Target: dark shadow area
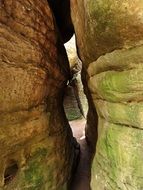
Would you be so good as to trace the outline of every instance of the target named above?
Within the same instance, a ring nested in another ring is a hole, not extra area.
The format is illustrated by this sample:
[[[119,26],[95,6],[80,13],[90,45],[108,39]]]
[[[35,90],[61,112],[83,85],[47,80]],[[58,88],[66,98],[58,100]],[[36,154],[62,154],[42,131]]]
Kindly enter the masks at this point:
[[[90,148],[88,145],[86,141],[85,134],[85,127],[86,121],[85,119],[81,119],[79,120],[71,121],[70,123],[71,129],[72,127],[73,134],[77,141],[80,145],[80,159],[76,170],[75,171],[73,178],[71,183],[70,190],[90,190],[90,186],[91,170],[91,165],[92,151],[91,153]]]
[[[76,47],[75,37],[73,35],[73,38],[67,43],[65,45],[67,52],[70,65],[70,68],[71,78],[67,83],[67,87],[65,88],[64,99],[64,107],[65,113],[71,127],[75,141],[75,155],[76,159],[75,162],[75,166],[73,169],[73,175],[68,189],[71,190],[90,190],[91,167],[91,162],[93,153],[90,145],[87,143],[85,135],[85,127],[87,123],[87,114],[89,106],[87,100],[87,98],[85,94],[85,90],[83,86],[83,82],[81,78],[82,68],[82,63],[77,56]],[[79,145],[80,147],[80,153],[79,150]]]
[[[72,81],[68,83],[66,90],[65,88],[64,105],[64,109],[73,133],[73,135],[80,146],[80,155],[78,155],[79,153],[79,147],[75,148],[76,160],[76,168],[74,168],[73,172],[73,176],[70,183],[69,188],[69,190],[90,190],[91,167],[91,163],[92,153],[86,141],[85,133],[86,117],[88,106],[86,97],[84,93],[82,84],[81,79],[81,74],[79,73],[76,77],[73,75],[74,76]]]
[[[4,185],[6,185],[12,181],[16,175],[18,171],[18,166],[16,161],[12,160],[10,161],[9,161],[4,173]]]
[[[64,43],[68,41],[72,36],[74,32],[74,28],[72,22],[70,12],[70,0],[48,0],[48,2],[52,10],[56,20],[57,25],[61,35],[62,39]]]

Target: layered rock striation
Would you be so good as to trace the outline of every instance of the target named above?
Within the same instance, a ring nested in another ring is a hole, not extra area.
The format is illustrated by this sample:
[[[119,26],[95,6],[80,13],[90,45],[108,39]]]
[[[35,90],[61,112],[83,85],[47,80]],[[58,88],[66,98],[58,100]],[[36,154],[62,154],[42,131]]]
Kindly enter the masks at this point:
[[[128,189],[133,190],[143,190],[143,169],[142,165],[143,155],[143,125],[142,120],[143,116],[142,107],[143,95],[142,91],[143,79],[143,53],[143,39],[142,35],[143,29],[142,21],[143,7],[143,0],[133,1],[127,1],[123,0],[119,1],[93,0],[77,0],[71,1],[72,9],[72,16],[76,34],[79,54],[83,62],[85,87],[86,89],[90,107],[88,120],[87,133],[87,137],[92,144],[97,137],[95,121],[96,116],[95,109],[96,108],[98,116],[98,139],[96,149],[96,153],[93,159],[92,169],[91,188],[93,190],[112,190],[119,189],[124,190]]]
[[[46,0],[1,0],[0,3],[0,190],[63,190],[67,189],[68,181],[70,179],[74,156],[74,152],[73,137],[63,110],[63,94],[66,83],[69,77],[69,68],[67,56],[59,34],[57,28],[53,14]]]

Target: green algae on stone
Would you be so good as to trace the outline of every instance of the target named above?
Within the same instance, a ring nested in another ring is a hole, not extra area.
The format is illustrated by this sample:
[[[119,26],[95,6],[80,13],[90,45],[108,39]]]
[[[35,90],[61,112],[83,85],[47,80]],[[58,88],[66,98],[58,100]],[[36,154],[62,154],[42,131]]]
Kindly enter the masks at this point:
[[[81,112],[80,114],[79,111],[77,112],[78,111],[74,109],[70,109],[67,113],[66,111],[66,115],[69,121],[70,121],[82,118]]]
[[[93,176],[91,184],[93,190],[95,189],[100,190],[105,188],[110,189],[111,187],[114,189],[120,189],[124,190],[124,189],[128,188],[131,190],[141,190],[143,185],[143,181],[141,179],[143,176],[143,167],[138,165],[140,165],[142,161],[143,157],[143,156],[141,152],[142,148],[139,142],[138,143],[139,138],[143,143],[143,137],[139,130],[134,131],[134,128],[132,128],[124,126],[114,124],[104,121],[102,126],[99,127],[103,127],[102,132],[102,133],[99,138],[97,146],[97,151],[96,156],[93,162],[93,167],[92,172]],[[137,155],[133,155],[136,151]],[[99,181],[101,181],[101,183],[99,186]]]
[[[131,126],[138,128],[143,129],[143,104],[141,103],[135,103],[137,102],[129,103],[118,103],[108,102],[100,100],[96,100],[95,103],[99,115],[106,120],[113,123],[126,125]]]
[[[110,71],[104,72],[100,74],[96,75],[90,79],[89,85],[91,90],[94,91],[99,94],[100,97],[109,101],[118,102],[126,100],[124,99],[132,100],[132,98],[135,98],[135,94],[138,94],[140,90],[143,94],[142,90],[143,84],[143,75],[142,70],[140,67],[139,69],[135,69],[121,72],[117,71]]]
[[[41,169],[39,165],[41,164],[38,162],[31,162],[29,167],[26,171],[25,169],[25,180],[27,184],[28,188],[27,186],[27,190],[40,190],[40,189],[43,184],[42,167]]]
[[[29,161],[28,167],[25,171],[24,174],[25,172],[25,180],[30,187],[26,189],[33,190],[40,190],[41,187],[44,183],[44,176],[42,175],[43,171],[43,166],[40,164],[46,156],[47,154],[47,150],[44,148],[40,148],[35,152],[34,153],[32,157],[31,156],[31,161]]]
[[[96,155],[93,161],[92,170],[92,177],[91,186],[93,190],[97,187],[96,190],[101,190],[106,188],[107,190],[114,189],[120,189],[124,190],[128,189],[133,190],[142,190],[143,184],[142,178],[143,176],[143,167],[140,165],[143,159],[142,148],[143,136],[142,132],[143,126],[143,108],[142,104],[143,96],[143,82],[142,49],[142,45],[134,48],[126,50],[118,50],[103,56],[89,66],[88,70],[90,78],[88,83],[91,91],[93,100],[98,112],[99,120],[98,130],[99,132],[99,136]],[[127,54],[128,59],[124,59]]]
[[[142,104],[143,98],[143,29],[143,22],[142,18],[143,12],[143,0],[95,0],[79,0],[77,1],[71,1],[72,15],[74,23],[75,31],[77,38],[77,43],[79,55],[83,62],[83,68],[85,71],[85,80],[88,80],[87,94],[90,100],[90,102],[93,101],[94,105],[90,106],[89,112],[93,116],[88,118],[88,124],[91,123],[91,125],[87,127],[88,133],[93,133],[93,138],[96,138],[96,127],[93,122],[96,117],[95,108],[97,108],[98,116],[98,140],[96,148],[96,153],[93,159],[91,182],[91,190],[128,190],[143,190],[143,169],[142,165],[143,153],[143,129],[142,131],[143,117]],[[93,131],[93,125],[95,129]]]

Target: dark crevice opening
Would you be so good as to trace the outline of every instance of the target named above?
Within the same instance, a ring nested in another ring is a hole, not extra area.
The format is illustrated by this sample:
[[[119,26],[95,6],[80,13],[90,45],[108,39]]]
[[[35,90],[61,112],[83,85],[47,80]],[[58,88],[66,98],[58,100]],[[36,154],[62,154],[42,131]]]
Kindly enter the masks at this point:
[[[72,36],[74,32],[74,28],[73,26],[71,17],[70,12],[70,0],[47,0],[49,4],[51,9],[53,12],[56,22],[57,25],[61,35],[63,42],[65,43],[70,40],[70,39]]]
[[[6,185],[10,183],[15,177],[17,175],[18,169],[19,168],[17,162],[14,160],[10,160],[12,161],[9,161],[5,169],[4,176],[4,185]]]

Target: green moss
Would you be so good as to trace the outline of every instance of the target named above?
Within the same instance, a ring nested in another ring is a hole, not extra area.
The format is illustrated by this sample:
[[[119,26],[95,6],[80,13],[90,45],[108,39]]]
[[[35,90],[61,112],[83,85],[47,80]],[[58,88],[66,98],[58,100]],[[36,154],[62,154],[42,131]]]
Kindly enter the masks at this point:
[[[46,148],[38,148],[38,150],[36,150],[36,153],[35,151],[32,157],[37,157],[42,158],[46,156],[48,151]]]
[[[42,174],[43,172],[41,166],[40,168],[40,163],[35,161],[34,161],[30,163],[28,168],[29,169],[25,170],[25,181],[31,186],[30,189],[31,190],[35,188],[35,189],[39,189],[43,182],[43,178]]]
[[[82,116],[80,112],[75,109],[70,108],[72,109],[68,110],[67,109],[66,115],[69,121],[70,121],[82,118]]]
[[[28,169],[26,170],[25,171],[25,180],[28,185],[29,186],[31,187],[27,188],[29,190],[40,190],[40,188],[43,183],[43,178],[42,174],[43,172],[39,162],[33,161],[35,162],[31,162]]]
[[[46,157],[47,153],[47,149],[43,148],[38,148],[38,150],[36,150],[30,159],[28,164],[28,168],[24,171],[25,176],[25,180],[28,185],[26,186],[30,186],[26,189],[29,190],[41,190],[41,186],[43,185],[44,181],[44,168],[43,170],[44,164],[42,163],[42,159],[44,159]]]

